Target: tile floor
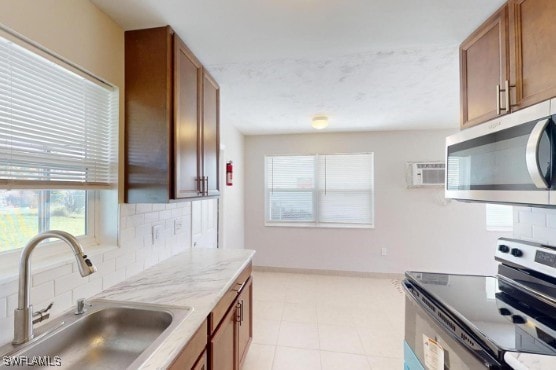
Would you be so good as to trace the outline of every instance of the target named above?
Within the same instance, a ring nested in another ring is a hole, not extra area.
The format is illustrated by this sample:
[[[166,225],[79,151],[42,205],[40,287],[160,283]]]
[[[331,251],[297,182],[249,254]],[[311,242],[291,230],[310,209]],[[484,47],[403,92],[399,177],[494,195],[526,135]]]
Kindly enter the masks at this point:
[[[398,280],[386,279],[254,271],[254,337],[243,370],[397,370],[403,369],[404,296]]]

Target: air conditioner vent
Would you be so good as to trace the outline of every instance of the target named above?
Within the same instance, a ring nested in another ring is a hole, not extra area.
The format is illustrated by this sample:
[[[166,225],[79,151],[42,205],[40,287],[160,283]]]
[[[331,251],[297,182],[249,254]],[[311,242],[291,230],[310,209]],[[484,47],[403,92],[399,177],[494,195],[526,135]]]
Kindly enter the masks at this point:
[[[445,163],[438,161],[432,161],[430,162],[408,162],[406,166],[407,180],[408,188],[421,187],[428,187],[435,186],[439,187],[444,185],[445,177]]]

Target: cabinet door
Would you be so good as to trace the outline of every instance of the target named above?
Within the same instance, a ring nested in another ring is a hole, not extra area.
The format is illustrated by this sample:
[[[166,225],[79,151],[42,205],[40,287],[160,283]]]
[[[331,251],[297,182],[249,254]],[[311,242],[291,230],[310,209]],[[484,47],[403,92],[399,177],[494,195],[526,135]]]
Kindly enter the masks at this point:
[[[220,145],[219,140],[219,108],[220,102],[219,87],[215,80],[205,71],[203,71],[203,117],[202,134],[203,156],[203,173],[206,189],[209,195],[217,195],[219,191],[219,173],[218,169]]]
[[[253,293],[252,278],[250,278],[242,290],[238,298],[240,314],[238,324],[238,356],[240,367],[241,368],[246,357],[253,334],[253,328],[252,319],[253,315],[252,311],[253,297]]]
[[[511,0],[510,5],[510,34],[511,56],[513,63],[511,71],[516,89],[515,109],[519,109],[556,96],[556,72],[553,59],[556,54],[556,24],[555,20],[556,14],[556,0]]]
[[[199,94],[202,74],[202,67],[200,63],[180,39],[174,34],[174,194],[175,198],[183,198],[199,195],[200,185],[199,181],[200,175],[199,171],[200,167],[199,126],[200,122],[200,98]]]
[[[232,305],[228,312],[220,324],[213,336],[210,342],[210,369],[217,370],[237,370],[237,332],[235,322],[236,324],[236,308]]]
[[[507,32],[508,22],[507,8],[505,5],[491,17],[467,39],[460,46],[461,109],[461,129],[481,123],[498,116],[498,106],[505,108],[504,99],[497,93],[496,86],[500,85],[502,90],[508,77]],[[504,109],[500,113],[507,113]]]
[[[195,364],[192,369],[193,370],[208,370],[207,354],[206,349],[201,356]]]

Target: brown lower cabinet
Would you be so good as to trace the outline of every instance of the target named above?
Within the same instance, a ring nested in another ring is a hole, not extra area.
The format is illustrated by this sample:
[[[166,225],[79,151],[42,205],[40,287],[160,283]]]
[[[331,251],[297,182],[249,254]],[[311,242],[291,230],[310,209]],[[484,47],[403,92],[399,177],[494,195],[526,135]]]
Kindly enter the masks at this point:
[[[175,359],[169,369],[174,370],[237,370],[242,368],[253,334],[253,302],[252,267],[250,263],[242,272],[193,336],[189,342]]]

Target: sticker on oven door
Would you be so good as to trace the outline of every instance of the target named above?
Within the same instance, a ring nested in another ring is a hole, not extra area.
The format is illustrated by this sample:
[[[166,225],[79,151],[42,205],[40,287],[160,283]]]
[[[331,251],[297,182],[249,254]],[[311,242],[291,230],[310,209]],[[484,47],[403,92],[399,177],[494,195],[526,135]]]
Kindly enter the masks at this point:
[[[424,355],[425,365],[426,369],[431,370],[444,370],[444,351],[441,345],[435,340],[423,334],[423,339]]]

